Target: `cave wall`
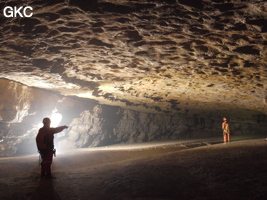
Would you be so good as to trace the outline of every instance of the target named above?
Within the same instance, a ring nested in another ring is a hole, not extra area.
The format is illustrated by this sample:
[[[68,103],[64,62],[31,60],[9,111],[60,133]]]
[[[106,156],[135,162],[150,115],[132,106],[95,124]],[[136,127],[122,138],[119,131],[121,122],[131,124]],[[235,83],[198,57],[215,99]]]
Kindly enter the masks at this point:
[[[120,143],[126,143],[130,144],[154,141],[162,141],[195,138],[202,138],[222,135],[221,124],[221,116],[218,115],[218,118],[213,118],[196,116],[176,115],[164,115],[145,113],[108,106],[100,105],[95,105],[92,110],[85,110],[81,113],[79,118],[75,118],[71,123],[67,138],[59,142],[59,148],[79,148],[101,146]],[[247,134],[264,134],[266,127],[266,119],[262,118],[259,122],[253,120],[244,122],[240,121],[230,121],[231,125],[231,130],[234,135]]]
[[[0,102],[0,156],[11,155],[15,154],[17,150],[18,145],[25,140],[32,139],[36,133],[35,129],[42,120],[44,116],[50,116],[55,108],[58,102],[62,97],[62,96],[52,92],[46,92],[48,91],[28,87],[24,85],[11,81],[4,79],[0,79],[0,94],[1,92]]]
[[[61,149],[82,148],[102,146],[121,143],[132,144],[152,141],[173,140],[177,140],[187,138],[201,138],[221,135],[221,121],[222,115],[216,111],[212,114],[204,116],[202,114],[189,116],[188,114],[180,115],[170,115],[145,113],[132,110],[123,109],[119,107],[105,105],[101,105],[96,101],[74,97],[65,97],[57,93],[28,87],[24,85],[4,79],[0,79],[0,91],[1,95],[0,102],[0,156],[9,156],[36,152],[35,138],[41,122],[44,117],[50,117],[52,113],[56,111],[62,114],[63,118],[60,124],[66,124],[70,128],[55,138],[56,147]],[[230,118],[231,126],[233,134],[264,134],[266,129],[266,115],[248,115],[245,121],[240,121],[235,118]]]

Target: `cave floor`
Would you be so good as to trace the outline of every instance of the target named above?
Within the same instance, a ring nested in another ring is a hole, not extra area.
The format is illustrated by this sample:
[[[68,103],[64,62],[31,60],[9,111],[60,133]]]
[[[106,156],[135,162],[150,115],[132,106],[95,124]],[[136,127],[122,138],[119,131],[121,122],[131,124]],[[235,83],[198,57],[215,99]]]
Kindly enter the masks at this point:
[[[263,138],[243,138],[235,139],[229,144],[224,144],[217,140],[201,140],[201,145],[195,145],[197,140],[187,141],[179,144],[171,143],[160,145],[135,148],[116,147],[98,148],[87,150],[77,150],[59,153],[54,160],[53,167],[54,179],[50,180],[39,177],[38,155],[20,156],[0,159],[0,199],[7,200],[21,199],[78,200],[91,199],[95,200],[114,199],[136,199],[140,200],[171,199],[197,199],[201,200],[212,199],[266,199],[267,191],[267,141]]]

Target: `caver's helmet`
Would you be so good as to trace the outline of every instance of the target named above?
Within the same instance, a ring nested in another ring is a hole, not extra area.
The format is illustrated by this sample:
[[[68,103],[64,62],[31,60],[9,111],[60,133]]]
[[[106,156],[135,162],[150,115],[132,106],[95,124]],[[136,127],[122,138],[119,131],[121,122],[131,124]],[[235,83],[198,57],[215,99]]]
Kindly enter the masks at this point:
[[[43,120],[43,124],[50,124],[51,122],[52,121],[48,118],[44,118]]]

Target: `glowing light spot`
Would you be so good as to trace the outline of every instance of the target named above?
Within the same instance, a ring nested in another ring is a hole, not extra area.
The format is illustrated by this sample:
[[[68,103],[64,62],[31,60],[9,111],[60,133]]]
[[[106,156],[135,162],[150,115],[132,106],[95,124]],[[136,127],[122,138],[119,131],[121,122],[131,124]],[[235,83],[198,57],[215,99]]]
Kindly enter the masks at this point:
[[[55,127],[58,126],[62,119],[62,115],[59,113],[53,113],[50,119],[51,119],[51,127]]]

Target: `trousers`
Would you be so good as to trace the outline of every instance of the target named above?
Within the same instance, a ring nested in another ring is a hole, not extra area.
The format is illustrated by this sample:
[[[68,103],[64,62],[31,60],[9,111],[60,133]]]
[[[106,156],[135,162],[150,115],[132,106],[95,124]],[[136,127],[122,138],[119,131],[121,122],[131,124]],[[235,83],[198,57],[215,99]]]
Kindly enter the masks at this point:
[[[230,133],[225,133],[223,134],[224,142],[224,143],[229,142],[230,142]]]
[[[51,168],[53,159],[53,155],[54,153],[53,149],[47,149],[46,152],[45,152],[42,154],[41,155],[42,160],[41,165],[41,173],[44,174],[51,174]]]

